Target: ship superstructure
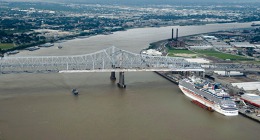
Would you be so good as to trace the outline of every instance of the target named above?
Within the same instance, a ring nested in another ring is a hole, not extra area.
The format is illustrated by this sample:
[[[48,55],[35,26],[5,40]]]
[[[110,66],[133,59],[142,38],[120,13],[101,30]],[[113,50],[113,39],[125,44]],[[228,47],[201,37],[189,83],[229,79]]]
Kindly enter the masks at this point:
[[[228,93],[224,91],[220,84],[216,83],[212,83],[208,81],[193,76],[179,81],[179,87],[184,94],[190,98],[194,102],[198,102],[208,108],[208,110],[213,110],[218,112],[226,116],[234,116],[238,115],[238,109],[234,101],[231,100],[229,95]]]

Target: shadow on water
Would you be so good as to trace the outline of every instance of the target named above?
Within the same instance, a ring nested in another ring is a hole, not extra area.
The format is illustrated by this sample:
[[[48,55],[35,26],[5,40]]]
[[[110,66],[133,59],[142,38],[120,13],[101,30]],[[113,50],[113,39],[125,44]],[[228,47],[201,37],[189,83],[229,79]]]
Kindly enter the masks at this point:
[[[120,96],[122,97],[126,95],[127,93],[127,88],[121,88],[117,86],[117,85],[116,83],[115,88],[117,88],[119,95]]]
[[[74,100],[77,101],[79,100],[79,96],[81,96],[79,94],[77,95],[72,94],[73,97],[74,95]]]
[[[117,86],[115,85],[117,84],[116,80],[110,80],[110,83],[111,87]]]

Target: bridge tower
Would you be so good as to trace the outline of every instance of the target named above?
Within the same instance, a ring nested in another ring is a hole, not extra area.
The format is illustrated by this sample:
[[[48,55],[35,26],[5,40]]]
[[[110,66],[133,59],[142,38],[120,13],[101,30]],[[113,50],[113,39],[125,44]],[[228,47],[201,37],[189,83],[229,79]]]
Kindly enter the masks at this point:
[[[171,39],[173,42],[174,38],[174,29],[172,27],[172,37]]]
[[[112,47],[112,52],[111,59],[112,65],[112,69],[115,69],[115,57],[114,59],[115,55],[115,47]],[[115,81],[116,79],[115,72],[111,72],[110,79],[110,80]]]

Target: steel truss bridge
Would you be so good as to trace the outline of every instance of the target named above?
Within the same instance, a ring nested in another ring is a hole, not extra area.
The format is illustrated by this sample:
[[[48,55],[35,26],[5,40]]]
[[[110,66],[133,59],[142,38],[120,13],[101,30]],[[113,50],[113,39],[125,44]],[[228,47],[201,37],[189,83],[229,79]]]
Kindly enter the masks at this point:
[[[176,57],[160,56],[153,56],[141,54],[134,53],[114,47],[110,47],[93,53],[81,55],[61,56],[42,56],[20,57],[4,57],[0,59],[0,74],[19,73],[40,73],[57,72],[61,73],[72,72],[111,72],[111,79],[115,79],[115,72],[119,72],[119,84],[124,87],[124,72],[129,71],[195,71],[204,72],[204,70],[199,63],[192,63],[187,61],[183,58]]]
[[[200,72],[209,71],[222,70],[226,71],[228,76],[230,71],[234,70],[239,71],[249,71],[260,72],[260,65],[253,64],[255,65],[228,63],[222,63],[200,64],[186,61],[184,58],[178,57],[158,56],[154,56],[134,53],[114,47],[110,47],[93,53],[81,55],[61,56],[42,56],[20,57],[6,57],[0,58],[0,74],[21,73],[43,73],[56,72],[63,73],[86,72],[112,72],[110,77],[112,80],[116,79],[115,72],[119,72],[119,86],[125,87],[124,82],[124,72],[137,71],[176,71],[189,72],[187,71]]]
[[[93,53],[81,55],[61,56],[42,56],[20,57],[5,57],[0,60],[0,73],[4,74],[11,73],[34,73],[57,72],[111,72],[134,71],[204,71],[198,63],[193,63],[189,62],[182,58],[178,57],[157,56],[153,56],[133,53],[128,51],[122,50],[115,47],[111,47]]]

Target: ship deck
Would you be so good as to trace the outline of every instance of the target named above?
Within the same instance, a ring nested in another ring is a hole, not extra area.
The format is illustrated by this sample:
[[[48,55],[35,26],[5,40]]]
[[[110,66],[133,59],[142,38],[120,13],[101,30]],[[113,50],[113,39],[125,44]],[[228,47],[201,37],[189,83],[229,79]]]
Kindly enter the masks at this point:
[[[205,97],[209,100],[219,104],[221,104],[221,99],[218,98],[211,95],[200,90],[196,88],[191,84],[186,82],[186,81],[181,80],[179,83],[181,85],[193,91],[198,94],[203,96],[204,97]]]

